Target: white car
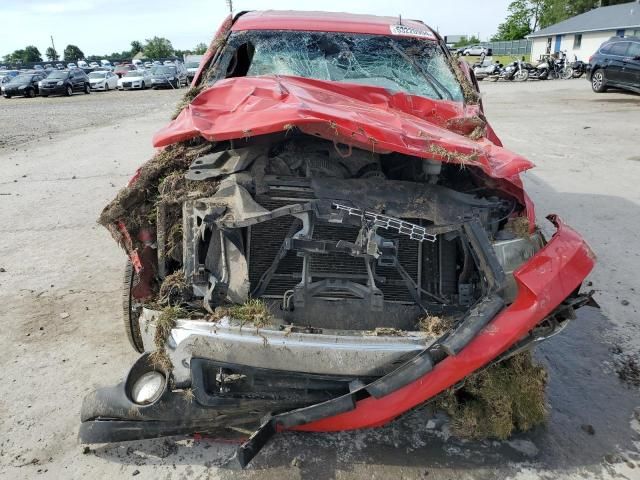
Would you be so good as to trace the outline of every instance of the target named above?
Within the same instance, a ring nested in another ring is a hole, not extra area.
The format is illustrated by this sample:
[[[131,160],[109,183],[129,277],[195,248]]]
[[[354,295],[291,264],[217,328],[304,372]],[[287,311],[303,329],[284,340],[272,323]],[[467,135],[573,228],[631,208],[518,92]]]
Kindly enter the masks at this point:
[[[99,68],[100,66],[97,62],[93,61],[94,62],[90,62],[89,65],[90,68]]]
[[[118,85],[118,76],[109,71],[95,71],[88,74],[90,85],[92,90],[102,90],[107,91],[112,89],[116,89]]]
[[[79,68],[84,69],[88,69],[89,67],[89,66],[86,61],[81,60],[77,62]]]
[[[479,56],[483,54],[487,54],[487,48],[481,45],[471,45],[473,46],[466,47],[463,51],[463,55],[468,56],[472,55],[473,56]]]
[[[67,69],[70,69],[77,68],[77,65],[74,63],[68,63],[67,65]]]
[[[151,73],[147,70],[130,70],[117,81],[118,89],[124,90],[133,89],[144,89],[148,88],[152,86]]]

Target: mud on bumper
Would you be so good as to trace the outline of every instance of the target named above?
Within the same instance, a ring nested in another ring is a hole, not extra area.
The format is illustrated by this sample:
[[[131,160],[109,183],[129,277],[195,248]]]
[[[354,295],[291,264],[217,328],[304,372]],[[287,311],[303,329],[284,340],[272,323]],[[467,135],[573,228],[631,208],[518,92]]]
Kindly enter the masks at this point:
[[[102,443],[208,431],[223,427],[260,428],[238,451],[239,462],[245,466],[274,432],[289,429],[312,431],[332,431],[380,426],[410,409],[434,398],[443,391],[454,386],[476,370],[507,357],[560,331],[574,315],[574,310],[589,302],[590,296],[576,293],[595,263],[593,253],[579,235],[555,217],[548,217],[557,226],[557,232],[547,245],[513,273],[519,292],[514,302],[506,307],[498,294],[490,294],[477,303],[454,329],[428,345],[410,338],[401,342],[378,339],[359,346],[361,358],[370,358],[370,370],[349,367],[348,355],[358,355],[357,348],[346,346],[347,357],[332,366],[322,365],[316,372],[290,358],[288,368],[279,370],[262,368],[250,361],[237,349],[239,363],[222,362],[212,349],[211,335],[190,331],[188,323],[178,325],[169,341],[174,367],[173,373],[163,372],[165,380],[161,393],[153,403],[141,406],[131,399],[132,384],[144,373],[156,369],[150,362],[148,353],[143,354],[130,370],[125,381],[113,387],[100,389],[86,397],[82,409],[81,441],[85,443]],[[261,341],[278,345],[285,351],[297,342],[312,342],[314,333],[302,332],[287,332],[282,336],[271,335]],[[221,337],[223,346],[234,336],[230,325]]]

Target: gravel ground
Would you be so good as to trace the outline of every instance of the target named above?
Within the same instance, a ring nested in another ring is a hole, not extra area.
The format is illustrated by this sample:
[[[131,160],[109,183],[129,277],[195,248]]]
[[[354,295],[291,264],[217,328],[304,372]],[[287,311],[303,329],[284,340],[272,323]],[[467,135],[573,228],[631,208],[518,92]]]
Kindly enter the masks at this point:
[[[640,96],[621,93],[593,94],[584,80],[482,85],[488,117],[508,148],[530,157],[539,167],[524,176],[542,224],[547,213],[556,212],[585,235],[600,259],[591,280],[603,312],[586,307],[566,330],[537,349],[537,357],[549,367],[548,399],[551,416],[547,426],[504,442],[461,442],[451,437],[445,420],[418,410],[382,429],[334,434],[282,434],[275,437],[244,472],[235,471],[228,462],[236,446],[220,440],[174,438],[83,448],[76,440],[82,397],[96,386],[118,383],[135,358],[122,332],[120,316],[120,283],[124,257],[107,233],[94,222],[100,211],[140,163],[152,156],[151,135],[166,122],[178,97],[177,92],[131,92],[30,100],[0,101],[3,128],[0,139],[11,146],[0,151],[0,324],[4,327],[0,340],[0,478],[44,478],[245,479],[368,479],[372,478],[437,479],[541,479],[640,478],[640,397],[637,387],[620,382],[615,372],[622,355],[639,353],[640,331],[638,324],[640,254],[636,243],[640,235],[640,160],[637,140],[640,136]],[[55,108],[61,108],[66,127],[50,131]],[[45,141],[15,145],[13,138],[22,133]]]
[[[64,133],[75,135],[93,127],[109,125],[131,117],[138,117],[142,121],[146,121],[147,114],[155,110],[171,112],[178,99],[185,91],[172,89],[158,90],[149,89],[142,91],[125,91],[93,92],[88,95],[77,93],[69,97],[63,96],[27,98],[14,97],[10,99],[0,98],[0,123],[2,130],[0,137],[0,148],[18,148],[26,142],[34,140],[51,140],[55,134]]]

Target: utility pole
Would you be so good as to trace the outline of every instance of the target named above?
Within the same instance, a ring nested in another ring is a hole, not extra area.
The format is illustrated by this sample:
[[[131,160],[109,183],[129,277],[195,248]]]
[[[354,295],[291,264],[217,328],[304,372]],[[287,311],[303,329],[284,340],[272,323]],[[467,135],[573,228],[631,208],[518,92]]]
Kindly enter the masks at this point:
[[[51,42],[52,48],[55,53],[56,58],[50,59],[53,61],[58,61],[59,59],[59,57],[55,48],[54,39],[53,41],[53,37],[51,34],[50,39],[51,37]]]

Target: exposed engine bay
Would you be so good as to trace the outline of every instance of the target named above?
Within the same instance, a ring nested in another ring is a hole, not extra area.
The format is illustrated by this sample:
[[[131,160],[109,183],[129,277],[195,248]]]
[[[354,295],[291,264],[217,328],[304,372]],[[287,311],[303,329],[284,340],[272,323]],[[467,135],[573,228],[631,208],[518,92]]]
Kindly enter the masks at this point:
[[[185,201],[182,212],[183,248],[169,257],[163,244],[165,219],[158,218],[158,257],[160,278],[182,266],[191,290],[185,300],[195,307],[202,306],[211,313],[226,302],[243,303],[250,298],[263,299],[280,322],[304,327],[352,330],[371,330],[384,327],[413,331],[423,314],[460,315],[490,291],[501,291],[506,302],[515,294],[510,288],[503,289],[504,269],[512,270],[542,246],[540,235],[523,238],[503,229],[511,215],[521,208],[515,200],[475,186],[471,172],[461,167],[400,155],[368,152],[302,134],[291,134],[240,142],[194,160],[185,176],[194,182],[220,182],[215,196]],[[339,310],[327,316],[328,309],[339,306]]]

